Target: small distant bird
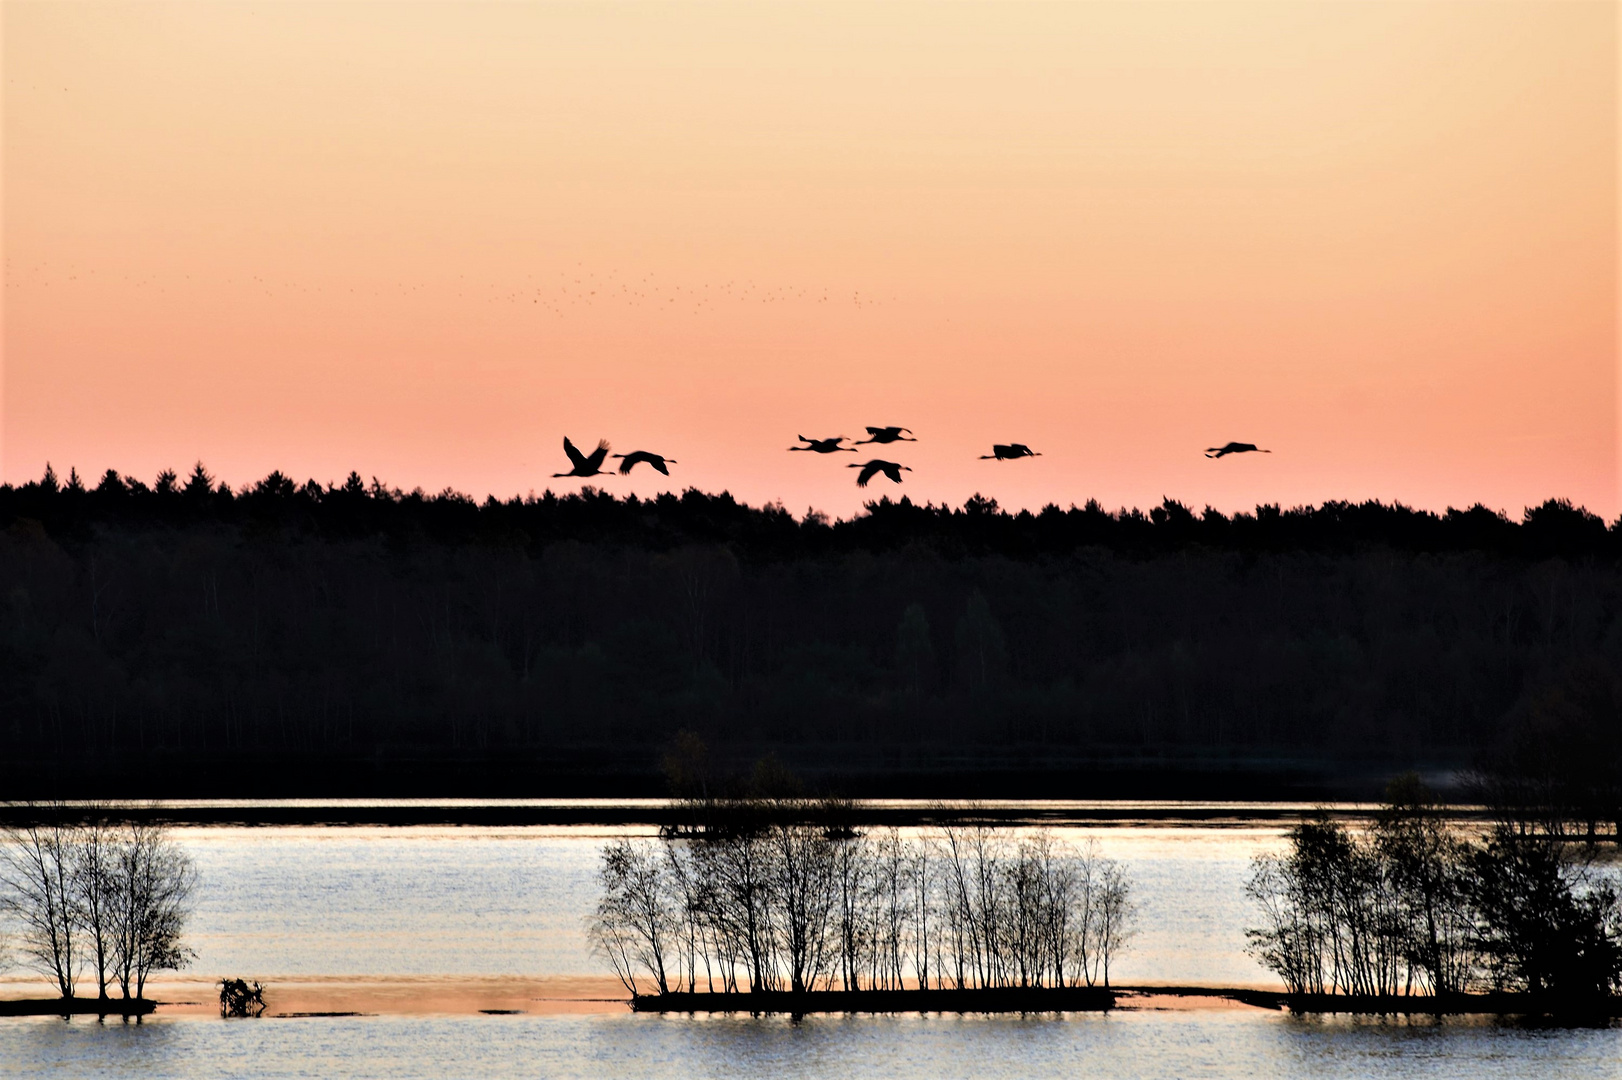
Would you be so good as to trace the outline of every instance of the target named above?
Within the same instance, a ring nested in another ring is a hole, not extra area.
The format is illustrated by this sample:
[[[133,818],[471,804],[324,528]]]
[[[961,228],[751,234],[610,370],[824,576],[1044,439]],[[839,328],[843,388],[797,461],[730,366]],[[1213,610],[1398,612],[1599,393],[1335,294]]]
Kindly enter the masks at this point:
[[[1037,452],[1033,451],[1027,446],[1023,444],[993,444],[993,455],[981,455],[979,460],[1010,460],[1032,456],[1042,456]]]
[[[1221,447],[1208,448],[1204,454],[1209,458],[1219,458],[1228,454],[1251,452],[1259,452],[1270,453],[1270,450],[1264,450],[1251,443],[1230,442]]]
[[[595,451],[589,456],[583,455],[566,436],[563,441],[564,450],[573,464],[572,469],[568,472],[552,474],[556,477],[590,477],[600,475],[608,453],[611,448],[609,442],[605,439],[600,440]]]
[[[898,484],[902,482],[900,474],[901,470],[912,471],[909,467],[893,462],[875,459],[863,464],[852,463],[846,467],[862,469],[857,478],[857,486],[865,488],[870,480],[877,474],[881,472],[893,482]]]
[[[856,452],[853,447],[844,447],[839,444],[845,440],[844,436],[820,439],[809,439],[802,435],[796,437],[809,445],[789,447],[789,451],[808,451],[823,454],[841,451]]]
[[[904,438],[902,434],[912,435],[910,429],[896,426],[884,427],[867,426],[866,431],[870,434],[870,439],[857,441],[852,445],[861,445],[869,443],[880,444],[887,444],[899,441],[918,441],[914,438]]]
[[[626,455],[614,454],[613,457],[623,459],[618,471],[622,475],[630,473],[637,463],[647,463],[660,473],[669,476],[667,465],[676,463],[674,459],[670,459],[655,453],[643,451],[636,451]]]

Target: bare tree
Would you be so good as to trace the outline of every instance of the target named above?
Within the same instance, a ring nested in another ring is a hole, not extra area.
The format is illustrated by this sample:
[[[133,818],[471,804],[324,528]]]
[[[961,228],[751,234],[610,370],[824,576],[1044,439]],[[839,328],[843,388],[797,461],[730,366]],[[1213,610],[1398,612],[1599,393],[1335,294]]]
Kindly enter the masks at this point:
[[[1324,993],[1326,985],[1321,932],[1303,887],[1287,861],[1271,853],[1255,858],[1245,892],[1261,911],[1263,926],[1247,929],[1247,950],[1263,965],[1277,974],[1291,993]]]
[[[24,964],[54,982],[63,998],[73,998],[81,960],[74,907],[76,858],[74,829],[59,822],[46,825],[30,825],[6,831],[0,849],[0,901],[20,929],[19,940]]]
[[[694,863],[693,850],[689,844],[666,843],[665,848],[666,874],[671,885],[678,923],[678,944],[679,948],[678,981],[681,972],[685,972],[686,990],[695,991],[700,943],[704,930],[705,882]],[[707,977],[713,983],[707,950],[704,954]]]
[[[73,916],[82,934],[83,950],[96,978],[98,1000],[108,998],[108,985],[115,966],[115,925],[120,887],[118,870],[119,838],[111,826],[99,816],[76,831],[73,847]]]
[[[867,894],[870,890],[870,859],[867,841],[860,837],[853,837],[839,842],[835,856],[835,883],[837,891],[837,927],[839,976],[844,990],[860,989],[860,975],[868,945],[868,928],[864,917]]]
[[[910,865],[906,848],[897,829],[892,827],[876,841],[875,882],[879,903],[879,941],[881,945],[880,969],[882,986],[900,989],[904,983],[907,939],[907,923],[912,911],[908,877]]]
[[[931,950],[938,948],[933,936],[936,932],[936,925],[931,918],[938,908],[934,895],[936,883],[926,847],[918,846],[908,854],[906,861],[906,884],[909,891],[907,917],[910,924],[911,966],[920,988],[928,988],[932,969]],[[933,965],[939,987],[939,963]]]
[[[197,879],[194,864],[160,825],[130,823],[123,829],[113,865],[115,880],[109,892],[112,915],[110,923],[114,972],[124,999],[143,997],[147,978],[155,971],[176,970],[187,965],[194,956],[183,944],[183,933]]]
[[[634,994],[638,993],[636,973],[644,968],[652,974],[659,994],[670,991],[666,960],[679,933],[678,920],[667,903],[660,859],[644,845],[623,838],[605,847],[600,874],[603,891],[590,931],[596,949],[608,959],[621,981]]]
[[[822,828],[810,824],[779,822],[770,831],[771,865],[770,889],[779,918],[778,932],[791,992],[798,993],[813,989],[826,968],[829,933],[837,880],[832,847]]]
[[[1097,947],[1101,965],[1103,986],[1109,987],[1111,961],[1125,951],[1134,933],[1133,922],[1137,907],[1131,895],[1131,882],[1123,867],[1112,860],[1103,860],[1100,872],[1100,886],[1098,894],[1098,928]]]
[[[759,830],[744,828],[712,842],[710,865],[716,876],[716,912],[745,962],[751,991],[777,989],[777,970],[775,950],[775,916],[772,885],[772,848]]]
[[[1388,785],[1387,804],[1375,826],[1376,848],[1387,866],[1397,908],[1395,935],[1410,980],[1404,991],[1411,991],[1414,981],[1438,994],[1466,990],[1473,962],[1471,938],[1475,923],[1467,901],[1467,843],[1454,832],[1441,812],[1445,808],[1414,774],[1405,774]]]

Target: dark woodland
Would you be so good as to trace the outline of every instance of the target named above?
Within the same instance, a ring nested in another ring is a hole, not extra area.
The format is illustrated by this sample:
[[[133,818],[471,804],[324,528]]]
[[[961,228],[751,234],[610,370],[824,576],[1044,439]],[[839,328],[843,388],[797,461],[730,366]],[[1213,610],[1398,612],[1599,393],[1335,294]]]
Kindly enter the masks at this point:
[[[852,795],[1253,796],[1375,793],[1397,771],[1481,769],[1603,822],[1614,820],[1622,752],[1622,527],[1555,499],[1514,520],[1480,506],[1439,514],[1376,502],[1258,510],[1229,516],[1168,501],[1145,512],[1086,506],[1011,513],[978,496],[959,508],[879,500],[848,522],[691,491],[644,500],[594,490],[479,502],[455,492],[403,492],[353,474],[341,485],[299,484],[277,472],[235,493],[198,467],[188,477],[46,477],[0,491],[0,771],[6,797],[327,794],[663,794],[661,763],[679,731],[697,734],[717,775],[773,758],[820,788]]]

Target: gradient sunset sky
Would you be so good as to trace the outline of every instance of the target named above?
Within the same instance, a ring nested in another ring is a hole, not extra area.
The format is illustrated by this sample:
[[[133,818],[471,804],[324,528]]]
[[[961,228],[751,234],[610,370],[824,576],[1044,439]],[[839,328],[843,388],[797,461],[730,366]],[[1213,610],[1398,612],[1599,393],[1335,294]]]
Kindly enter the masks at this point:
[[[4,480],[116,468],[143,478],[199,460],[234,486],[279,468],[299,479],[340,480],[351,468],[398,486],[496,495],[570,489],[560,438],[661,452],[679,461],[670,480],[647,471],[605,484],[616,493],[700,488],[848,516],[877,493],[955,503],[980,491],[1008,506],[1157,504],[1163,496],[1228,510],[1344,498],[1507,509],[1562,495],[1617,516],[1618,9],[1614,2],[650,3],[7,3],[3,4]],[[860,435],[863,424],[905,424],[921,439],[889,454],[915,468],[903,485],[855,489],[849,455],[785,454],[796,436]],[[1045,456],[1009,464],[975,459],[1002,441],[1028,442]],[[1275,451],[1212,462],[1200,451],[1233,438]]]

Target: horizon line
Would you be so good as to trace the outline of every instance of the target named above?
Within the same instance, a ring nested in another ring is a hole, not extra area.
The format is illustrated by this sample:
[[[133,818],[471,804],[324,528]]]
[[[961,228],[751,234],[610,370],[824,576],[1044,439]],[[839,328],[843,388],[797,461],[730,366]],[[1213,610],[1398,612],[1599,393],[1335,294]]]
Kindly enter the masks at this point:
[[[133,476],[108,467],[91,487],[72,465],[65,482],[48,460],[40,479],[20,482],[0,481],[0,492],[20,492],[32,488],[62,493],[77,488],[87,494],[96,493],[115,477],[126,493],[181,497],[200,473],[208,481],[210,494],[232,498],[269,494],[265,485],[279,477],[287,486],[278,495],[349,493],[395,504],[407,499],[469,503],[475,507],[532,505],[550,498],[559,500],[606,495],[616,501],[654,502],[663,497],[682,498],[692,492],[710,499],[725,498],[746,510],[777,510],[794,517],[781,497],[755,505],[735,498],[727,488],[711,493],[694,485],[645,497],[630,491],[622,495],[588,482],[578,489],[556,492],[550,487],[504,498],[488,491],[482,500],[448,485],[434,493],[419,486],[407,490],[372,477],[369,484],[352,468],[342,486],[329,479],[324,485],[312,477],[301,483],[279,469],[236,487],[209,474],[200,458],[185,477],[172,468],[161,469],[151,486]],[[977,491],[957,507],[946,501],[915,502],[903,491],[893,501],[888,493],[862,503],[862,511],[848,518],[836,517],[810,505],[798,522],[817,520],[830,524],[853,522],[886,505],[904,505],[930,511],[967,512],[978,502],[986,507],[978,512],[1016,517],[1023,512],[1035,517],[1051,509],[1060,513],[1099,512],[1118,520],[1137,516],[1151,521],[1154,511],[1178,507],[1198,520],[1212,513],[1226,520],[1260,517],[1264,510],[1279,514],[1318,512],[1337,506],[1360,509],[1374,507],[1443,519],[1484,510],[1509,525],[1525,525],[1535,510],[1551,508],[1580,513],[1610,528],[1622,530],[1622,514],[1613,522],[1564,496],[1551,496],[1538,503],[1525,505],[1518,520],[1505,509],[1490,507],[1479,501],[1461,507],[1450,504],[1441,510],[1407,504],[1398,499],[1326,499],[1318,503],[1259,503],[1249,510],[1225,512],[1208,503],[1201,508],[1166,495],[1158,505],[1108,508],[1095,497],[1064,507],[1052,500],[1037,508],[1004,509],[996,498]],[[351,480],[359,481],[359,492],[348,489]]]

